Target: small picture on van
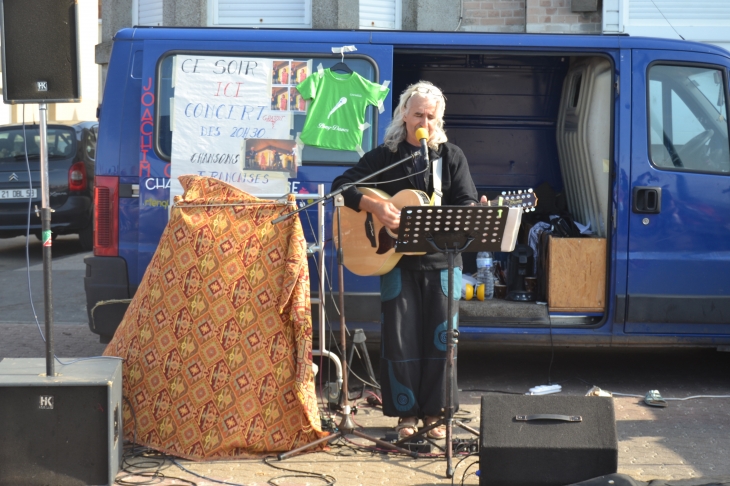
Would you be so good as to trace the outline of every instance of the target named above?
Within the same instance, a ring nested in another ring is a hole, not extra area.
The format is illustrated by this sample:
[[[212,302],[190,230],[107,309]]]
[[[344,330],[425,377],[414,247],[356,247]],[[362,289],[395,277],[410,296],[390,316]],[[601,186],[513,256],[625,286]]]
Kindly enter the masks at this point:
[[[290,67],[290,61],[286,60],[273,60],[272,79],[272,85],[287,85],[292,84]]]
[[[292,83],[290,84],[299,84],[307,78],[309,74],[309,69],[308,62],[296,61],[292,61],[291,65]]]
[[[245,142],[245,156],[243,162],[243,171],[263,171],[286,172],[292,177],[296,177],[297,172],[296,151],[296,142],[292,140],[264,139],[247,139]]]
[[[289,111],[289,107],[288,103],[289,97],[289,88],[283,87],[272,87],[271,106],[271,110],[278,111]]]
[[[289,92],[290,106],[290,110],[295,112],[299,112],[303,113],[306,112],[306,101],[299,92],[296,88],[290,88]]]

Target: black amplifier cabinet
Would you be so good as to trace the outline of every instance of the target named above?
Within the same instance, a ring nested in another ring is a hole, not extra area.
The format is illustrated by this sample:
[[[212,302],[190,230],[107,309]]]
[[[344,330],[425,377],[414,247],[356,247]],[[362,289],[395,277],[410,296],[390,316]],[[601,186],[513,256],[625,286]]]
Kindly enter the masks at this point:
[[[62,366],[56,362],[55,377],[46,377],[46,363],[44,359],[7,359],[0,360],[0,486],[41,486],[112,485],[119,468],[122,452],[122,409],[121,398],[122,382],[121,361],[112,359],[95,359]]]
[[[618,449],[613,400],[607,397],[564,396],[550,395],[544,396],[502,395],[492,394],[482,396],[479,462],[480,474],[480,485],[519,486],[537,485],[548,486],[560,486],[574,483],[617,472]]]

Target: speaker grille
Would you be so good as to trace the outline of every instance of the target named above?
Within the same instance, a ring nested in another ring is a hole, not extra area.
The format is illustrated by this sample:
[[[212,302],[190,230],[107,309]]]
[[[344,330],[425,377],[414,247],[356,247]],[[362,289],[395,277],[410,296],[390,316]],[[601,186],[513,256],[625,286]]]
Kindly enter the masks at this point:
[[[63,486],[107,484],[109,467],[108,444],[108,388],[104,386],[24,386],[0,388],[0,478],[0,486],[29,486],[53,484]]]
[[[80,97],[78,63],[76,2],[72,0],[2,0],[3,97],[6,103],[39,102],[59,102],[78,101]]]

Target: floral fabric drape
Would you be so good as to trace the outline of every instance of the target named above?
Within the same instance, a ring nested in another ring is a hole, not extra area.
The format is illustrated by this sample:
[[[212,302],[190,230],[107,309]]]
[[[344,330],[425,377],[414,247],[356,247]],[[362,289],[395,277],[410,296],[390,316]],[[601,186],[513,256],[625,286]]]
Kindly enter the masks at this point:
[[[299,219],[295,216],[273,226],[270,221],[292,209],[256,198],[218,180],[195,176],[179,177],[185,193],[179,198],[142,282],[105,354],[123,357],[124,429],[126,439],[137,439],[137,443],[190,460],[239,457],[266,452],[291,450],[328,434],[321,431],[313,381],[311,352],[312,336],[306,244]]]

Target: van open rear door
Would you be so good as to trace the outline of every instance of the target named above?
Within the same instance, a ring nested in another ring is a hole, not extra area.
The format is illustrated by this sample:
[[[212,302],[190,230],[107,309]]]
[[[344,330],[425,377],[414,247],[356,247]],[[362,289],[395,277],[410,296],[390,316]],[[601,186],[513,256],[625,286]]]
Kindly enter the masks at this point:
[[[666,50],[634,50],[632,54],[632,126],[628,255],[627,297],[625,332],[630,333],[712,334],[730,334],[730,227],[728,216],[728,202],[730,195],[730,147],[728,141],[728,59],[715,54]]]

